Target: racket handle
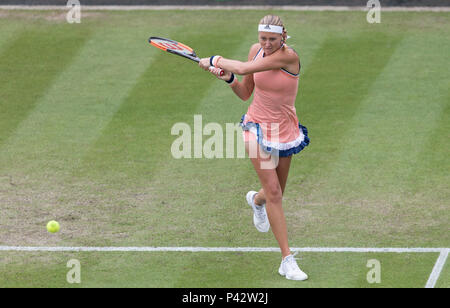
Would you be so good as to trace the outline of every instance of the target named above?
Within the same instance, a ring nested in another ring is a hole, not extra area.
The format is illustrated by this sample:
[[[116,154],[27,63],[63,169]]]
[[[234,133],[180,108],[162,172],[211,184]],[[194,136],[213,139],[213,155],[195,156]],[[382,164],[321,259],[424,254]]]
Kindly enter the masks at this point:
[[[223,70],[219,68],[215,68],[214,66],[210,66],[209,69],[210,72],[214,74],[219,76],[223,76],[225,74],[224,70]]]

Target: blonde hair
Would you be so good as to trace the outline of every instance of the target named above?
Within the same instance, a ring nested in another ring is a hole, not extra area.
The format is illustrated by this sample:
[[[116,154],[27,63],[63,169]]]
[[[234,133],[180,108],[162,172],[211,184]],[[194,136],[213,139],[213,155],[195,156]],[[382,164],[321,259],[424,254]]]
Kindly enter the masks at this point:
[[[285,42],[287,38],[287,32],[283,23],[280,17],[275,15],[267,15],[261,19],[259,23],[261,25],[268,25],[279,26],[283,27],[283,35],[282,33],[283,41]]]

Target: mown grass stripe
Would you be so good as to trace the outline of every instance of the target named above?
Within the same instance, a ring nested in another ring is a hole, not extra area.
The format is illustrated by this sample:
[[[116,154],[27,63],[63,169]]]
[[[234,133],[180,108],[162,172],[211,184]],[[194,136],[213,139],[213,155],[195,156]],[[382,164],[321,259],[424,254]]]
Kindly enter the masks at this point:
[[[422,54],[434,52],[423,45],[423,49],[415,45],[417,40],[413,35],[404,39],[386,67],[371,87],[368,95],[354,111],[354,117],[346,124],[350,127],[347,132],[339,138],[345,142],[336,160],[332,162],[333,166],[329,183],[335,187],[345,185],[351,186],[359,195],[369,199],[384,193],[402,193],[400,189],[408,188],[408,178],[404,175],[409,173],[412,168],[421,166],[422,162],[417,160],[418,156],[438,122],[445,99],[440,93],[447,90],[445,80],[439,83],[427,81],[425,77],[431,71],[437,76],[444,78],[446,71],[445,66],[446,60],[438,57],[433,57],[428,62],[427,71],[418,71],[412,63]],[[411,88],[411,78],[423,80]]]
[[[310,278],[305,282],[293,282],[277,274],[280,259],[279,252],[243,252],[239,251],[225,252],[185,252],[181,251],[125,252],[31,252],[6,251],[1,253],[4,271],[0,277],[0,284],[5,287],[80,287],[84,288],[95,287],[177,287],[181,288],[192,287],[209,288],[213,287],[230,288],[263,288],[360,287],[383,287],[423,287],[436,259],[436,253],[360,253],[344,252],[340,253],[316,252],[302,252],[298,262],[301,268],[309,274]],[[370,284],[367,280],[367,273],[371,270],[366,266],[369,259],[377,259],[381,264],[382,280],[380,284]],[[69,284],[65,278],[71,268],[67,268],[67,262],[72,259],[79,260],[81,267],[81,284]],[[180,273],[184,273],[182,279],[178,279]]]
[[[450,140],[449,136],[450,126],[450,89],[445,96],[445,90],[441,90],[432,101],[433,109],[429,108],[428,104],[424,106],[433,118],[429,118],[420,122],[420,127],[424,128],[427,135],[427,140],[423,143],[417,156],[416,161],[409,173],[408,180],[410,192],[421,199],[436,199],[449,200],[450,189],[448,184],[450,181],[450,165],[448,162],[450,155]],[[431,91],[436,91],[434,87]]]
[[[190,122],[198,107],[216,81],[214,77],[200,69],[196,63],[161,51],[149,46],[144,47],[155,50],[155,56],[150,67],[143,73],[129,92],[120,107],[84,156],[82,162],[72,174],[72,182],[83,187],[83,199],[97,200],[95,208],[102,209],[103,215],[101,220],[106,229],[129,233],[132,237],[126,241],[149,241],[148,227],[152,229],[151,238],[157,237],[159,232],[152,223],[155,218],[161,224],[161,218],[168,210],[161,209],[153,202],[158,188],[164,194],[177,183],[164,188],[153,183],[165,178],[165,172],[159,172],[166,164],[172,162],[171,144],[175,137],[171,135],[171,127],[178,122]],[[181,41],[193,47],[201,57],[216,53],[218,49],[215,45],[206,43],[201,34],[203,30],[201,23],[202,18],[198,19],[192,14],[180,13],[179,22],[196,20],[191,26],[193,30],[188,35],[178,27],[171,27],[175,31],[168,36],[154,28],[149,34],[164,36]],[[237,29],[224,37],[227,43],[221,51],[224,55],[229,53],[242,43]],[[224,20],[216,22],[216,16],[209,14],[204,18],[211,21],[213,27],[224,27],[228,22]],[[209,39],[219,42],[224,35],[217,31],[212,31]],[[114,202],[106,201],[114,194]],[[172,175],[184,170],[179,168]],[[98,200],[101,195],[104,199]]]
[[[81,24],[94,32],[73,62],[55,81],[44,97],[38,101],[36,107],[21,124],[14,134],[0,151],[0,193],[2,204],[12,212],[9,220],[3,214],[0,218],[2,233],[9,234],[9,226],[22,210],[33,212],[33,219],[40,220],[49,215],[55,217],[80,217],[77,213],[84,205],[85,198],[89,198],[88,191],[92,186],[90,181],[80,180],[73,175],[81,165],[83,158],[111,120],[128,94],[159,52],[156,48],[152,49],[147,42],[148,34],[148,27],[169,37],[171,32],[157,19],[135,19],[133,24],[125,23],[128,19],[127,13],[119,16],[102,16],[97,20]],[[82,222],[73,219],[72,232],[76,232]],[[40,228],[38,224],[34,225],[27,224],[27,229]],[[103,203],[96,206],[97,211],[109,211],[102,208]],[[101,224],[101,217],[110,217],[101,213],[96,224]],[[111,30],[110,23],[123,25]],[[13,238],[7,234],[8,241],[14,242]],[[25,196],[33,196],[30,200]]]
[[[299,94],[301,105],[300,119],[309,129],[311,140],[311,146],[314,150],[305,151],[304,158],[306,167],[302,169],[308,174],[308,179],[314,181],[316,174],[325,174],[328,165],[333,163],[329,156],[336,157],[346,146],[345,134],[351,127],[351,121],[356,114],[361,103],[367,96],[372,85],[388,63],[402,37],[398,35],[391,35],[383,33],[375,33],[369,36],[365,32],[352,37],[334,38],[327,39],[315,56],[307,71],[302,76],[302,89]]]
[[[79,170],[79,175],[99,176],[103,178],[106,170],[111,176],[111,183],[128,179],[147,182],[160,167],[163,162],[173,159],[170,152],[173,139],[171,128],[175,123],[180,122],[190,121],[199,105],[214,82],[214,78],[201,70],[197,64],[186,59],[158,51],[153,65],[146,70],[122,104],[107,127],[103,130],[102,134],[84,158],[83,170]],[[200,56],[207,56],[217,51],[211,46],[207,46],[199,35],[200,25],[195,23],[188,35],[184,31],[171,34],[171,38],[179,40],[194,48]],[[229,40],[224,53],[231,51],[239,44],[239,39]],[[214,41],[224,35],[211,33],[208,39]]]
[[[430,149],[425,149],[430,135],[438,125],[448,89],[445,77],[447,58],[436,56],[440,49],[429,47],[438,45],[439,36],[427,36],[422,44],[417,44],[418,38],[414,33],[406,36],[397,47],[388,64],[371,86],[367,96],[354,111],[354,116],[346,123],[348,130],[339,138],[342,148],[317,180],[313,191],[308,197],[308,201],[323,204],[323,211],[332,217],[336,224],[342,223],[359,234],[366,233],[368,237],[374,230],[386,240],[401,232],[406,232],[414,240],[402,242],[408,245],[416,244],[425,245],[443,238],[439,232],[446,224],[445,206],[435,208],[433,213],[429,212],[428,204],[440,203],[439,197],[433,200],[438,186],[438,193],[442,198],[446,191],[443,186],[427,185],[428,189],[416,182],[415,169],[425,172],[419,177],[428,175],[432,180],[436,174],[435,183],[443,183],[440,170],[444,164],[443,155],[439,162],[429,163],[427,157]],[[426,55],[431,55],[426,68],[419,70],[410,63],[415,63]],[[436,230],[434,239],[430,238],[430,230]],[[421,217],[419,224],[415,215],[412,219],[411,212]],[[426,78],[431,74],[437,78],[432,81]],[[415,196],[411,196],[411,190],[421,192]],[[445,132],[440,137],[445,144]],[[359,217],[355,222],[348,217]],[[422,151],[427,155],[419,156]]]
[[[23,30],[22,26],[20,24],[10,21],[12,20],[6,19],[4,20],[0,18],[0,27],[1,31],[0,40],[0,55],[6,47],[7,49],[9,45],[15,41],[15,37],[19,36]],[[9,22],[5,21],[8,20]]]
[[[16,167],[17,158],[20,158],[20,167],[15,170],[29,169],[25,173],[36,172],[64,172],[67,176],[76,167],[91,143],[97,138],[102,128],[108,123],[124,97],[151,59],[152,52],[146,49],[147,45],[144,36],[139,42],[137,37],[129,38],[129,31],[121,31],[113,32],[106,28],[98,28],[95,34],[88,40],[78,56],[51,86],[37,104],[35,108],[26,118],[26,122],[21,125],[7,145],[8,149],[2,154],[14,160],[9,167]],[[131,51],[128,44],[140,44],[142,48]],[[128,52],[129,59],[123,62],[124,52]],[[36,168],[39,161],[46,170]],[[117,45],[114,39],[119,39],[123,44]],[[36,39],[41,40],[40,36],[36,34]],[[34,153],[41,153],[37,158]]]
[[[0,145],[4,143],[9,136],[13,134],[19,125],[35,107],[36,103],[44,96],[55,80],[65,69],[77,54],[89,37],[89,30],[82,28],[70,31],[65,27],[49,27],[40,29],[28,29],[20,34],[0,55],[0,91],[1,95],[0,106]]]

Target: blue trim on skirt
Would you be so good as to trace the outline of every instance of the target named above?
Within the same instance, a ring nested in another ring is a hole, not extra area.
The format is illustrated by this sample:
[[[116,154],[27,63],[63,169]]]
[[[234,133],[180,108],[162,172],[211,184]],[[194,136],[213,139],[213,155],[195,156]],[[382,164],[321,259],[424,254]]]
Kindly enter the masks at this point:
[[[257,142],[265,152],[274,155],[281,157],[287,157],[292,155],[297,154],[301,151],[307,146],[309,145],[310,141],[307,128],[299,123],[299,128],[302,132],[305,137],[303,141],[297,146],[286,150],[280,150],[265,146],[262,143],[263,138],[263,134],[259,123],[248,122],[244,125],[243,120],[244,122],[245,114],[244,114],[241,119],[240,125],[244,131],[249,130],[253,127],[255,127],[257,132]]]

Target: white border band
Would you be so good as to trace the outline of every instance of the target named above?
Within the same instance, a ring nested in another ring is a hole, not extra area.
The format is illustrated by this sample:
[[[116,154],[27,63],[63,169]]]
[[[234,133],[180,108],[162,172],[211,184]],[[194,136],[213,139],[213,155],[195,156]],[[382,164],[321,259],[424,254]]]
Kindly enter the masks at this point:
[[[332,6],[175,6],[162,5],[122,6],[107,6],[83,5],[83,10],[121,10],[125,11],[142,10],[278,10],[301,11],[368,11],[367,7]],[[445,7],[383,7],[382,12],[410,12],[450,12],[450,6]],[[7,5],[0,5],[0,9],[9,10],[67,10],[67,6],[47,6]]]

